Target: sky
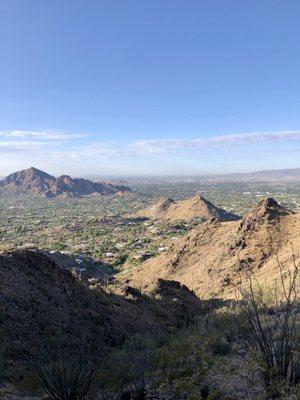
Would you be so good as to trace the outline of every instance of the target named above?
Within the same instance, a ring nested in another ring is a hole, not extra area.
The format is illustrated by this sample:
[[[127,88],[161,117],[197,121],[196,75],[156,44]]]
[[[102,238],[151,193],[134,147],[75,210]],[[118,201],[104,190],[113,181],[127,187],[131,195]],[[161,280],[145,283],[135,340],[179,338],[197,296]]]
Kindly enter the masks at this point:
[[[144,175],[198,175],[300,167],[300,0],[58,0],[0,0],[0,176],[32,166],[57,174],[113,176]]]

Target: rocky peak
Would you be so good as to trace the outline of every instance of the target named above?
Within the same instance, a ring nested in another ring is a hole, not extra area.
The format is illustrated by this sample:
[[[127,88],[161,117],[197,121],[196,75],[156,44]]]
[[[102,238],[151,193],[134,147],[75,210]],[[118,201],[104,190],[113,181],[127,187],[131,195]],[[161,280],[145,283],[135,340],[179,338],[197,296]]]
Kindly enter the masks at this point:
[[[279,204],[275,199],[271,198],[265,198],[260,201],[257,206],[257,212],[263,215],[267,215],[272,217],[276,217],[278,216],[291,214],[292,212],[290,211],[286,208],[280,205]]]
[[[30,167],[30,168],[23,170],[23,172],[28,174],[33,175],[45,176],[45,175],[49,176],[50,175],[34,167]]]
[[[223,209],[217,207],[209,201],[197,193],[194,197],[182,200],[183,201],[175,201],[170,198],[161,198],[157,203],[146,209],[141,211],[140,215],[148,217],[161,218],[165,218],[170,221],[175,221],[182,220],[189,221],[195,218],[199,218],[203,220],[207,220],[215,217],[221,221],[233,221],[239,219],[240,217]]]
[[[30,168],[20,171],[13,173],[7,176],[6,180],[11,182],[15,181],[19,179],[34,178],[42,178],[40,179],[46,178],[55,179],[55,178],[48,174],[40,170],[33,167],[30,167]]]
[[[223,209],[216,206],[211,202],[199,194],[197,193],[192,199],[193,205],[198,207],[200,209],[199,210],[203,209],[203,215],[208,219],[218,219],[222,221],[231,221],[239,219],[239,216],[236,215],[232,213],[228,212]]]
[[[242,220],[240,225],[239,230],[247,230],[251,229],[256,225],[267,221],[271,221],[290,214],[293,214],[293,212],[282,206],[273,198],[264,198],[256,205],[250,210]]]

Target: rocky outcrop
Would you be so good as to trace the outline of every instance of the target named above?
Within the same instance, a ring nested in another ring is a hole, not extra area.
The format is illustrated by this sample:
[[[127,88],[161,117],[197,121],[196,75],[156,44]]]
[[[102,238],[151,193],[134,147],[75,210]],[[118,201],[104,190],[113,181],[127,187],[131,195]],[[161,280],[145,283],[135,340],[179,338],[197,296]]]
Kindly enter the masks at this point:
[[[278,202],[272,198],[263,199],[249,211],[246,215],[242,220],[240,224],[239,231],[245,231],[252,230],[258,225],[256,224],[261,224],[267,222],[273,221],[283,216],[292,215],[293,212],[282,206],[278,204]]]

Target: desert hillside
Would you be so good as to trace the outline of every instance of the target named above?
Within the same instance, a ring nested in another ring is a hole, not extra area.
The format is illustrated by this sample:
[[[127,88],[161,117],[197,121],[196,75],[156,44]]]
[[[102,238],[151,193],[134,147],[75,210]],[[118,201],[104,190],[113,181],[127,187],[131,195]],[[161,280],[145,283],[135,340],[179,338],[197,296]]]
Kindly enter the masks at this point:
[[[162,334],[186,325],[193,317],[203,312],[204,304],[186,287],[176,282],[159,280],[151,297],[146,298],[128,285],[123,286],[119,295],[112,294],[100,287],[96,290],[92,285],[88,286],[81,284],[70,272],[56,264],[51,258],[37,251],[28,250],[0,254],[0,298],[1,324],[3,331],[1,338],[1,349],[4,350],[7,370],[13,374],[23,357],[28,358],[33,348],[37,350],[42,354],[42,348],[55,345],[62,335],[69,335],[69,341],[74,347],[82,335],[86,336],[89,343],[96,344],[104,334],[107,344],[115,345],[123,342],[125,338],[137,333],[146,334]],[[164,324],[160,323],[163,316]]]
[[[253,273],[261,284],[266,285],[275,280],[279,273],[277,259],[284,264],[292,260],[293,254],[299,260],[300,246],[300,215],[293,213],[280,205],[270,197],[262,200],[249,211],[240,221],[222,222],[215,218],[202,223],[178,241],[174,242],[168,252],[151,259],[136,267],[124,272],[131,285],[141,286],[146,291],[150,290],[158,277],[177,280],[186,285],[202,298],[221,297],[232,297],[234,293],[231,283],[246,279],[249,272]]]
[[[153,205],[139,212],[139,216],[142,216],[150,218],[163,218],[172,222],[180,220],[190,221],[195,218],[206,220],[213,218],[223,221],[230,221],[240,219],[237,215],[233,214],[215,206],[208,200],[198,194],[193,197],[177,202],[169,198],[162,198]]]

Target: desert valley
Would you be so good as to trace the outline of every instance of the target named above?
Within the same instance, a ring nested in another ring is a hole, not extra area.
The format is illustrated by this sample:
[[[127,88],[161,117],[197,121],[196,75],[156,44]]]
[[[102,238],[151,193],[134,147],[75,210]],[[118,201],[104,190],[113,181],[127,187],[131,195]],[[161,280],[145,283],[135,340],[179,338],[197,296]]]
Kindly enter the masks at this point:
[[[144,398],[171,399],[175,398],[224,399],[262,399],[265,391],[259,373],[249,356],[253,350],[247,339],[247,323],[237,290],[248,290],[250,280],[262,291],[269,291],[283,279],[287,283],[300,262],[300,177],[282,178],[279,184],[271,178],[219,177],[176,179],[166,181],[132,180],[128,182],[93,182],[86,179],[55,178],[35,168],[12,174],[0,182],[1,220],[0,237],[1,339],[2,379],[6,382],[1,392],[4,399],[37,398],[43,394],[40,379],[51,372],[40,365],[54,362],[58,350],[78,363],[77,349],[84,336],[85,356],[97,366],[97,383],[93,398]]]
[[[300,400],[300,23],[300,0],[0,0],[0,400]]]

